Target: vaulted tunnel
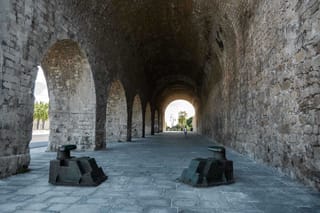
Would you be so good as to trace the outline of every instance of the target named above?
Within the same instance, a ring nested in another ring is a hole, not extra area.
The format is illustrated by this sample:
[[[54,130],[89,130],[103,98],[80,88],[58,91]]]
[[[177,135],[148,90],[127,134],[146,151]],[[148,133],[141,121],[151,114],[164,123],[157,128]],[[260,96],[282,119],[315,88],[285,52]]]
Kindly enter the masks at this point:
[[[112,120],[121,115],[111,113],[110,108],[117,109],[112,97],[112,84],[117,81],[121,82],[123,89],[121,97],[125,97],[126,103],[121,102],[122,117],[127,118],[127,122],[121,121],[121,127],[127,128],[126,135],[128,141],[134,136],[138,137],[159,132],[163,129],[164,108],[171,100],[182,98],[191,102],[196,108],[197,133],[210,137],[214,141],[233,148],[257,160],[265,162],[314,186],[319,187],[320,177],[319,125],[320,121],[319,100],[319,2],[251,0],[227,1],[213,0],[169,0],[165,1],[151,0],[128,1],[124,0],[92,1],[34,1],[27,4],[17,0],[11,1],[6,0],[0,12],[8,17],[1,38],[2,42],[0,58],[2,71],[1,118],[2,125],[0,163],[23,157],[12,170],[0,166],[0,176],[13,175],[19,166],[28,164],[28,148],[21,153],[2,151],[10,144],[27,144],[31,134],[31,122],[33,98],[31,96],[35,77],[34,67],[37,66],[43,49],[50,49],[50,41],[72,40],[80,44],[87,56],[92,72],[92,77],[95,88],[95,99],[92,103],[96,117],[91,117],[91,122],[94,129],[90,135],[90,140],[95,140],[95,149],[105,148],[105,140],[123,140],[123,131],[114,133],[108,131],[113,127]],[[24,134],[13,136],[16,129],[22,129]],[[83,98],[91,95],[82,92]],[[138,93],[139,101],[134,101]]]

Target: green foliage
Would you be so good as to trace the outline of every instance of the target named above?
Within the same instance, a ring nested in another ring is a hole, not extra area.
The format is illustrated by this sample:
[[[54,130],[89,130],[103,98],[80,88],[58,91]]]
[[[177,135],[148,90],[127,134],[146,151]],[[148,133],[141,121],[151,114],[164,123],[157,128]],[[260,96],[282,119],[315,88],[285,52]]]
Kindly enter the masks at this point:
[[[41,103],[35,103],[34,106],[34,110],[33,119],[36,120],[37,120],[37,129],[39,129],[39,121],[41,120],[43,123],[43,125],[45,121],[48,120],[49,114],[49,105],[48,103],[44,103],[40,102]]]
[[[193,117],[191,117],[187,119],[186,123],[189,128],[192,128],[193,126],[192,127]]]
[[[183,111],[180,111],[178,114],[178,124],[174,126],[170,127],[166,127],[166,130],[169,131],[181,131],[186,127],[188,131],[192,131],[193,127],[192,125],[193,119],[193,117],[191,117],[187,119],[187,112]]]
[[[187,114],[185,111],[180,111],[178,114],[178,124],[182,129],[185,125],[186,127],[186,122],[187,118],[186,120]]]
[[[36,120],[40,120],[41,118],[41,113],[40,115],[41,107],[41,103],[35,103],[34,106],[34,110],[33,119]]]

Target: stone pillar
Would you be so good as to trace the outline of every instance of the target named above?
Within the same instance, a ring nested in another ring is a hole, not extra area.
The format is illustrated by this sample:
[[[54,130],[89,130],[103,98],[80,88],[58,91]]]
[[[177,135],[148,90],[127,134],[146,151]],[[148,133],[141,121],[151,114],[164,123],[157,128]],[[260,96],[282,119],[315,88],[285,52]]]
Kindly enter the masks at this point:
[[[151,135],[154,135],[155,133],[155,111],[152,107],[151,114]]]
[[[42,66],[47,80],[49,96],[49,103],[50,131],[48,151],[56,151],[59,145],[68,144],[76,144],[78,150],[95,150],[96,101],[95,86],[88,61],[76,42],[69,40],[62,40],[55,43],[48,51],[42,61]]]
[[[121,142],[119,141],[124,141],[126,140],[127,132],[127,103],[125,93],[125,91],[120,81],[116,81],[114,82],[113,82],[109,90],[108,95],[106,119],[106,124],[107,142],[116,141]]]
[[[145,112],[146,114],[146,109],[144,106],[142,109],[142,137],[145,138],[146,123],[145,119],[146,117]]]
[[[129,143],[132,139],[132,103],[133,103],[131,99],[128,98],[127,101],[127,140]]]
[[[132,132],[131,130],[132,137],[137,137],[135,138],[142,137],[143,121],[143,117],[141,101],[140,97],[137,94],[134,99],[132,110],[132,128]]]
[[[0,178],[25,171],[28,167],[30,160],[29,148],[28,145],[31,139],[33,114],[33,93],[34,83],[36,76],[36,67],[22,56],[22,50],[26,42],[24,37],[19,33],[20,28],[16,25],[16,17],[12,14],[11,1],[5,0],[0,2],[0,42],[1,40],[0,49]]]
[[[145,110],[145,135],[150,135],[151,133],[151,118],[152,120],[151,115],[151,110],[150,105],[148,102]]]

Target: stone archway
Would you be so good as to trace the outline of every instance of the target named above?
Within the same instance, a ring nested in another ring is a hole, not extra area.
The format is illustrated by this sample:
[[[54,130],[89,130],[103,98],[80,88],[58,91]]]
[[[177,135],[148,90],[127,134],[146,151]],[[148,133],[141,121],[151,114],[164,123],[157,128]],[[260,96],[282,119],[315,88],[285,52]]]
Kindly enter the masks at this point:
[[[95,147],[95,139],[96,101],[95,88],[93,79],[91,69],[86,56],[82,51],[77,43],[71,40],[60,40],[53,45],[47,52],[44,57],[41,64],[47,81],[50,101],[49,106],[50,131],[48,151],[56,151],[59,145],[66,144],[76,144],[78,150],[93,150]]]
[[[167,126],[169,127],[169,131],[178,131],[182,128],[186,126],[189,132],[190,131],[196,131],[196,112],[195,108],[192,103],[184,99],[179,99],[173,100],[173,101],[170,99],[164,103],[166,103],[163,113],[165,115],[160,117],[165,121],[162,125],[164,130],[166,130]],[[180,120],[179,115],[185,115],[184,119],[186,120]],[[180,114],[180,112],[185,112],[185,114],[184,113]]]
[[[136,95],[134,99],[132,111],[132,137],[135,138],[142,137],[142,125],[143,123],[142,118],[143,120],[142,113],[142,109],[141,100],[139,96],[140,95]]]
[[[145,116],[145,135],[151,135],[151,110],[150,104],[148,103],[146,107]]]
[[[106,119],[106,138],[107,142],[118,141],[118,142],[123,141],[125,141],[127,136],[127,107],[125,91],[120,81],[117,81],[113,82],[109,90],[108,98],[107,102]]]

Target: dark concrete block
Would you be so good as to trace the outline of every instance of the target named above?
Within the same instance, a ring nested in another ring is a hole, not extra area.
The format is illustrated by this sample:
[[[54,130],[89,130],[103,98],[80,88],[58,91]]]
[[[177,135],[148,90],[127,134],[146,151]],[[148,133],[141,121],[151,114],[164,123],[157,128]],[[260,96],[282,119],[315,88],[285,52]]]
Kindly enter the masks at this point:
[[[102,169],[98,166],[94,158],[86,157],[82,157],[78,158],[70,156],[70,150],[75,149],[77,146],[64,145],[59,148],[57,155],[57,160],[51,160],[50,162],[49,179],[49,183],[56,185],[81,186],[96,186],[98,185],[107,179],[107,177],[104,173]]]
[[[233,172],[233,162],[225,158],[225,148],[216,146],[214,147],[209,147],[209,151],[214,151],[214,158],[196,158],[191,160],[190,164],[188,168],[183,170],[182,174],[179,180],[184,183],[197,187],[203,187],[234,183]]]

